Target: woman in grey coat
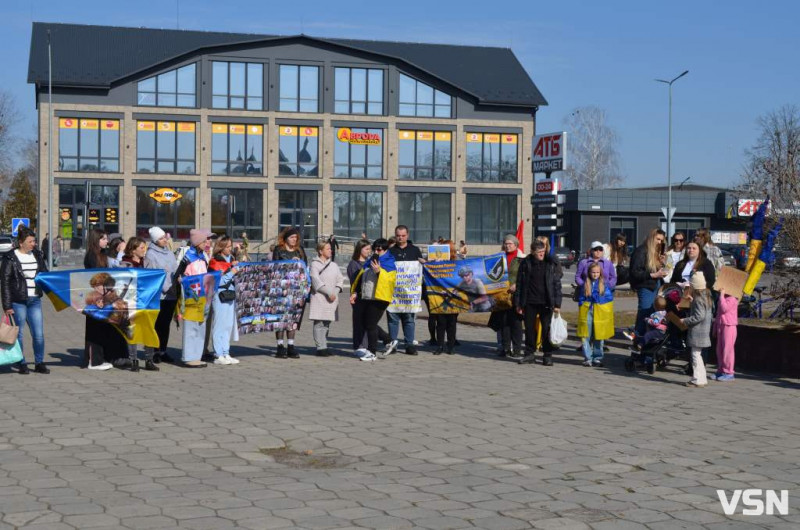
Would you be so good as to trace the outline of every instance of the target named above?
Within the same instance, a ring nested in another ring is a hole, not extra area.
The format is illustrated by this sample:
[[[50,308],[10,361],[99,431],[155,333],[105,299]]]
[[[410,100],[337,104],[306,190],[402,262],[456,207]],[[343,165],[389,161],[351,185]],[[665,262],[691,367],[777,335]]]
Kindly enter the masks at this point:
[[[177,295],[173,280],[173,275],[177,268],[177,261],[175,256],[169,248],[166,234],[160,227],[151,227],[149,231],[150,238],[153,244],[149,245],[145,257],[144,268],[163,270],[167,273],[163,284],[159,312],[155,325],[155,329],[159,338],[159,348],[154,353],[152,347],[145,347],[147,360],[152,358],[154,363],[159,363],[163,360],[167,362],[173,362],[166,352],[169,339],[171,325],[177,303]]]
[[[690,313],[682,322],[689,327],[687,340],[691,353],[693,376],[686,386],[696,388],[706,387],[707,383],[706,371],[702,357],[702,348],[711,347],[712,301],[703,272],[695,271],[690,280],[692,289]]]
[[[343,276],[338,266],[332,259],[332,248],[330,242],[322,242],[317,245],[318,257],[314,258],[310,266],[311,288],[310,310],[309,317],[313,322],[313,335],[317,349],[317,356],[330,356],[331,353],[327,346],[327,337],[331,322],[338,319],[338,295],[343,289]]]

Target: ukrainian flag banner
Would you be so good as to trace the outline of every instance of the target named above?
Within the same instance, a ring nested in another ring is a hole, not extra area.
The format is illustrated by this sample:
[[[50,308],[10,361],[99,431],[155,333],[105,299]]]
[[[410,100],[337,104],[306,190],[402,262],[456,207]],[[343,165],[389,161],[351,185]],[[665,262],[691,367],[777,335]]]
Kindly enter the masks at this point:
[[[70,306],[89,317],[114,325],[130,344],[142,344],[146,346],[159,347],[159,340],[154,326],[160,309],[160,296],[166,273],[162,270],[129,268],[99,269],[63,271],[42,273],[36,276],[35,281],[52,302],[56,310],[60,311]]]
[[[221,280],[221,271],[214,271],[196,275],[184,276],[181,280],[181,296],[179,304],[179,314],[184,320],[196,322],[204,322],[207,318],[210,312],[211,304],[218,287]]]

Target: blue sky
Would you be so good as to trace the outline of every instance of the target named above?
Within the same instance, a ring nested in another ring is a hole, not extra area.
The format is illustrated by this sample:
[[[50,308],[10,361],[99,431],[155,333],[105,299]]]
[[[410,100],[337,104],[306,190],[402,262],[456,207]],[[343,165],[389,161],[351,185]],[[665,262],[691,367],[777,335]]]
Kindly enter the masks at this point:
[[[181,29],[280,34],[304,33],[318,36],[511,47],[551,105],[539,110],[538,132],[561,130],[564,117],[576,106],[595,105],[607,111],[610,123],[621,137],[620,154],[627,186],[666,183],[667,133],[667,88],[652,79],[670,78],[687,69],[691,72],[673,86],[673,178],[679,181],[691,176],[694,183],[724,186],[736,182],[744,159],[744,151],[757,138],[757,117],[784,104],[798,104],[800,34],[795,25],[800,16],[800,3],[791,0],[759,2],[731,1],[579,1],[435,2],[327,1],[260,2],[249,0],[203,1],[177,0],[138,0],[134,2],[64,0],[2,0],[0,7],[3,30],[0,34],[0,62],[4,67],[0,88],[16,95],[24,119],[23,128],[34,134],[35,112],[32,87],[26,84],[31,22],[36,21],[175,28],[178,10]]]

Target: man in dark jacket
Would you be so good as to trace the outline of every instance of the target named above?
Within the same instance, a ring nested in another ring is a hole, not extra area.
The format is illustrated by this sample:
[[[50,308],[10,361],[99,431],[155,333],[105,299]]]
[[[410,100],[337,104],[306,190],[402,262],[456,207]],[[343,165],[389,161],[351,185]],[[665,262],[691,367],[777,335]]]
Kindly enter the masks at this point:
[[[400,325],[402,325],[405,343],[405,353],[409,355],[418,355],[417,350],[414,344],[415,332],[415,313],[392,313],[387,311],[387,316],[389,331],[391,337],[391,341],[383,355],[388,355],[397,350],[399,341],[398,338]],[[389,250],[392,254],[397,262],[404,261],[417,261],[424,263],[420,249],[414,245],[408,238],[408,228],[403,225],[398,225],[395,229],[395,234],[396,244]]]
[[[549,338],[551,319],[554,312],[559,313],[562,300],[561,278],[562,274],[557,264],[546,252],[546,248],[544,242],[536,241],[533,245],[531,254],[524,259],[519,269],[516,289],[514,295],[514,305],[518,314],[524,315],[525,331],[525,354],[523,358],[523,362],[533,362],[537,344],[536,317],[540,319],[542,330],[543,365],[552,367],[552,352],[554,348]]]

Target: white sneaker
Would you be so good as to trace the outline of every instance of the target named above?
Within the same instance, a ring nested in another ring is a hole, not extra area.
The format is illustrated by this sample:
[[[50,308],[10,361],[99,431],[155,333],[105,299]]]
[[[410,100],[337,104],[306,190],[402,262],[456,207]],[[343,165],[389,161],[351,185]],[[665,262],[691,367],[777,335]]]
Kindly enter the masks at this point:
[[[226,358],[229,362],[229,364],[239,364],[240,362],[238,359],[234,358],[229,355],[225,355]]]
[[[419,344],[420,343],[416,340],[415,340],[411,343],[415,346],[418,346]]]
[[[387,346],[384,353],[385,355],[389,355],[396,352],[397,347],[399,343],[399,340],[392,340]]]
[[[361,361],[370,362],[375,360],[376,358],[375,354],[371,353],[372,352],[367,352],[367,354],[366,354],[360,358]]]
[[[99,365],[91,366],[87,367],[91,370],[96,370],[103,371],[111,369],[114,366],[110,363],[106,362]]]
[[[215,359],[213,363],[216,365],[228,365],[232,364],[228,359],[226,356],[222,356],[215,358]]]
[[[361,348],[354,350],[353,355],[354,353],[354,356],[359,358],[362,357],[368,353],[368,350],[365,348]]]

